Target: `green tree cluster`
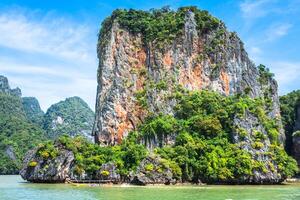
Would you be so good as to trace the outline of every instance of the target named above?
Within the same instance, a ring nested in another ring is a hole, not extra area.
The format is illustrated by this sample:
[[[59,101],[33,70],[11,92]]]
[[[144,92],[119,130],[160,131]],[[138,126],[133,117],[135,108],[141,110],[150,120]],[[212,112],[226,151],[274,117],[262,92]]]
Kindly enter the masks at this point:
[[[103,147],[98,145],[89,143],[81,137],[70,138],[69,136],[64,136],[59,138],[59,142],[68,149],[73,151],[75,155],[76,173],[81,174],[84,172],[94,177],[104,163],[114,163],[117,167],[118,171],[125,180],[131,172],[136,170],[140,162],[149,155],[155,154],[162,158],[162,166],[153,166],[149,163],[144,169],[148,171],[155,170],[159,171],[163,167],[167,167],[172,170],[174,178],[182,181],[199,182],[199,180],[209,183],[239,183],[246,178],[252,176],[256,170],[267,174],[268,170],[276,171],[284,177],[292,176],[297,170],[297,166],[295,160],[288,156],[281,145],[279,145],[273,137],[279,137],[276,124],[273,120],[268,118],[264,110],[264,99],[252,99],[246,96],[236,96],[226,97],[214,92],[205,91],[197,92],[184,91],[176,93],[177,103],[174,116],[161,114],[149,116],[144,123],[139,126],[137,131],[131,132],[127,138],[119,145]],[[253,114],[265,128],[267,135],[255,130],[250,136],[246,130],[242,131],[245,137],[252,138],[254,149],[260,149],[265,145],[264,140],[269,138],[271,143],[268,147],[268,152],[264,152],[271,161],[267,163],[256,159],[256,156],[247,151],[242,147],[246,140],[234,141],[233,137],[236,131],[234,120],[237,117],[241,118],[246,117],[247,113]],[[158,142],[155,149],[147,150],[143,143],[154,139]],[[167,145],[163,142],[163,138],[176,135],[175,144],[171,145]],[[50,155],[55,151],[50,144],[46,152]],[[39,151],[41,156],[45,153],[44,145]],[[275,135],[269,133],[272,129]]]
[[[33,148],[45,139],[45,134],[43,130],[36,125],[27,120],[22,104],[21,100],[19,97],[3,93],[0,93],[0,174],[16,174],[20,169],[24,155],[28,150]]]
[[[41,128],[43,125],[43,121],[44,113],[41,109],[38,100],[34,97],[23,97],[22,99],[22,103],[24,111],[26,115],[26,118],[31,122],[35,124],[40,126]]]
[[[267,84],[268,83],[270,79],[274,77],[274,74],[270,72],[269,68],[268,68],[265,66],[261,64],[258,67],[260,77],[259,78],[259,82],[263,85]]]
[[[292,138],[294,130],[295,123],[296,117],[296,108],[300,103],[300,90],[297,90],[280,97],[280,104],[281,114],[283,125],[285,130],[286,140],[286,150],[290,155],[292,152]]]
[[[238,143],[232,139],[235,132],[234,118],[237,117],[243,118],[248,111],[258,118],[259,122],[263,125],[267,133],[266,136],[256,130],[255,135],[250,135],[247,137],[253,137],[253,146],[256,150],[262,148],[263,142],[268,137],[271,142],[268,153],[272,161],[273,159],[279,167],[279,172],[284,177],[291,176],[298,170],[295,161],[287,155],[282,147],[278,143],[279,132],[276,120],[268,118],[265,107],[264,98],[252,99],[246,96],[239,96],[225,97],[215,92],[203,91],[199,92],[188,92],[177,95],[178,104],[175,108],[175,116],[161,115],[152,117],[141,126],[139,133],[148,140],[161,135],[176,134],[176,143],[173,147],[168,146],[156,149],[157,153],[167,160],[173,161],[180,167],[182,175],[182,180],[197,182],[199,179],[208,183],[220,183],[225,182],[238,183],[243,177],[252,175],[255,170],[262,171],[266,171],[266,163],[256,160],[254,156],[242,148],[243,140]],[[274,164],[269,164],[271,169]],[[248,134],[246,130],[243,134]]]
[[[72,151],[75,156],[75,173],[80,176],[81,174],[86,173],[90,177],[95,177],[99,170],[103,164],[111,162],[115,164],[118,168],[118,172],[124,177],[128,176],[130,171],[134,171],[137,167],[142,159],[146,157],[147,153],[146,148],[141,144],[136,143],[136,139],[133,132],[129,137],[125,139],[121,145],[110,147],[103,147],[96,144],[91,143],[82,136],[78,136],[73,138],[68,135],[64,135],[60,136],[57,142],[62,145],[67,149]],[[51,155],[59,155],[59,149],[56,145],[56,149],[53,141],[51,141],[46,144],[48,145],[43,145],[38,151],[39,156],[43,156],[43,152],[47,152]]]

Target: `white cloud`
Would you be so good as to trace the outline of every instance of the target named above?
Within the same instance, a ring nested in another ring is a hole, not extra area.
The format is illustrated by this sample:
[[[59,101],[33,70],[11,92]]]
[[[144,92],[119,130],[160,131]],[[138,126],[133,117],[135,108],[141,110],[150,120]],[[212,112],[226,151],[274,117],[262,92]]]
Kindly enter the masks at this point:
[[[280,93],[283,94],[289,92],[294,89],[299,89],[300,87],[299,76],[300,78],[300,62],[290,62],[281,61],[277,62],[272,62],[268,63],[268,66],[271,66],[271,71],[274,72],[275,76],[275,79],[278,81]]]
[[[239,5],[241,13],[242,13],[242,17],[248,20],[248,21],[252,21],[258,18],[264,17],[271,14],[274,14],[279,16],[293,14],[297,13],[299,10],[300,1],[298,0],[287,0],[283,1],[277,0],[243,0]]]
[[[266,34],[267,41],[273,41],[282,37],[288,34],[288,32],[292,26],[291,24],[287,23],[283,23],[281,24],[273,25],[269,28],[267,29]]]
[[[48,64],[32,65],[29,63],[23,63],[15,60],[1,59],[0,55],[0,73],[8,77],[11,87],[20,87],[24,96],[34,96],[39,100],[43,110],[47,110],[48,107],[57,102],[71,96],[79,96],[85,100],[89,105],[94,110],[97,83],[96,80],[96,64],[91,73],[85,73],[80,69],[69,66],[57,64]]]
[[[255,18],[262,17],[268,14],[271,11],[265,6],[268,4],[274,2],[274,0],[245,0],[240,4],[240,8],[244,18]]]
[[[292,24],[286,23],[277,23],[270,25],[267,29],[263,30],[261,34],[257,36],[253,35],[249,36],[247,42],[245,43],[249,53],[250,57],[256,61],[264,60],[265,53],[266,49],[266,45],[271,44],[285,36],[288,35],[290,30],[293,26]]]
[[[72,81],[70,84],[62,84],[50,82],[49,80],[44,80],[43,78],[39,79],[28,79],[21,77],[15,76],[10,78],[12,85],[18,85],[21,89],[26,88],[26,90],[22,90],[24,96],[35,96],[40,102],[42,109],[45,111],[53,104],[72,96],[78,96],[85,100],[93,110],[95,105],[96,89],[96,81],[91,79],[80,79]]]
[[[58,17],[48,14],[40,16],[39,14],[29,14],[24,11],[16,10],[9,10],[0,14],[0,31],[1,35],[0,40],[0,46],[2,46],[18,50],[33,53],[41,53],[65,59],[74,59],[85,62],[92,58],[91,55],[91,51],[96,52],[95,48],[91,48],[90,44],[86,43],[92,41],[90,36],[93,34],[89,27],[85,25],[79,25],[74,22],[67,20],[62,17]],[[34,20],[33,18],[38,18],[38,20]]]
[[[16,73],[26,75],[24,74],[31,75],[57,75],[55,76],[62,75],[61,71],[53,70],[47,67],[43,67],[25,64],[21,64],[2,62],[4,61],[0,60],[0,71],[5,73]]]
[[[260,47],[256,46],[250,46],[249,49],[249,54],[251,58],[256,58],[260,56],[261,56],[262,52],[263,53]]]
[[[97,83],[96,80],[97,68],[96,45],[97,40],[96,29],[99,27],[92,27],[85,23],[80,23],[60,16],[56,16],[51,13],[40,14],[35,11],[27,11],[19,10],[13,10],[1,11],[0,16],[0,74],[8,77],[12,87],[20,87],[24,96],[32,96],[37,97],[44,111],[51,105],[68,97],[75,96],[81,96],[94,110]]]

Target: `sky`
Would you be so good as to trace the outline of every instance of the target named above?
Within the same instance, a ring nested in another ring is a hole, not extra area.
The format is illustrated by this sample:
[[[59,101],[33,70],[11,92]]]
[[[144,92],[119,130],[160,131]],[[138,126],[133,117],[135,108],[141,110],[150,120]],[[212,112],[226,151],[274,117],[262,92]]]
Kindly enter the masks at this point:
[[[293,90],[300,89],[300,38],[300,0],[185,0],[144,1],[124,0],[120,1],[114,0],[31,0],[0,0],[0,74],[8,77],[11,87],[20,87],[24,96],[35,96],[40,102],[41,106],[44,111],[53,104],[68,97],[75,96],[81,96],[94,110],[95,104],[97,82],[96,80],[98,64],[96,52],[97,36],[103,19],[111,14],[114,9],[121,8],[130,8],[148,10],[152,8],[160,8],[168,5],[174,9],[183,6],[195,5],[202,9],[207,10],[213,15],[224,21],[230,31],[236,31],[243,41],[250,57],[256,64],[263,64],[270,68],[278,82],[280,96]]]

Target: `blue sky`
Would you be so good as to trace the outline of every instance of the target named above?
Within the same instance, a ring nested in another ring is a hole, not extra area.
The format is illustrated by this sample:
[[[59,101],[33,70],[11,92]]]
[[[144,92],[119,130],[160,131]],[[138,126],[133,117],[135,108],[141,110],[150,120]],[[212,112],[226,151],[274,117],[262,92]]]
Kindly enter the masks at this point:
[[[300,0],[218,0],[189,0],[143,1],[125,0],[121,1],[113,0],[105,1],[90,0],[0,0],[0,74],[7,76],[13,87],[19,86],[23,92],[23,96],[34,96],[38,98],[43,110],[47,109],[50,105],[70,96],[80,96],[94,109],[96,86],[96,75],[98,63],[96,53],[97,34],[102,20],[117,8],[129,8],[142,9],[159,8],[168,4],[175,9],[181,6],[195,5],[208,11],[225,22],[229,30],[237,32],[244,42],[251,59],[257,64],[263,63],[271,69],[279,83],[279,91],[281,95],[296,89],[300,89],[300,38]]]

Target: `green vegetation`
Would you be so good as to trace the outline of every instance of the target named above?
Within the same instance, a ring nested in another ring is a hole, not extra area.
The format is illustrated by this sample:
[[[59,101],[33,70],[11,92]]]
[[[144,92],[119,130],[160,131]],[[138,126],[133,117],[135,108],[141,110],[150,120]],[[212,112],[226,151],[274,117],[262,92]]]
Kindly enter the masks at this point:
[[[137,102],[141,107],[145,108],[148,108],[147,97],[147,91],[144,89],[140,90],[135,93],[136,100],[137,98]]]
[[[119,173],[124,176],[128,175],[130,171],[134,171],[139,164],[142,159],[146,157],[147,152],[144,146],[140,144],[137,144],[134,138],[134,133],[132,133],[130,137],[123,141],[122,145],[111,147],[102,147],[96,144],[93,144],[87,141],[84,137],[80,136],[74,137],[76,138],[71,138],[67,135],[60,136],[58,140],[59,144],[63,145],[67,149],[72,151],[75,155],[75,160],[76,164],[75,171],[79,176],[84,172],[88,174],[89,177],[94,177],[103,164],[110,162],[113,162],[118,168]],[[55,148],[54,142],[50,141],[45,145],[41,146],[38,151],[38,155],[42,156],[43,152],[49,152],[50,155],[59,155],[59,150],[57,146]]]
[[[44,113],[41,109],[39,103],[37,99],[33,97],[23,97],[22,99],[22,103],[24,111],[26,115],[26,118],[33,123],[39,125],[41,128],[43,125],[43,119]]]
[[[100,31],[100,46],[106,43],[105,35],[107,32],[107,30],[111,28],[113,21],[117,21],[122,28],[126,29],[133,34],[142,34],[145,45],[150,46],[156,46],[162,49],[164,46],[169,44],[177,38],[178,36],[183,34],[186,13],[189,11],[193,11],[197,25],[197,28],[200,34],[206,33],[219,27],[221,23],[218,19],[212,16],[206,11],[199,10],[197,7],[182,7],[177,10],[177,12],[172,10],[168,7],[164,7],[161,9],[152,9],[149,11],[137,10],[131,9],[127,10],[121,9],[115,10],[112,15],[102,22],[102,27]]]
[[[3,93],[0,93],[0,174],[17,174],[21,166],[24,155],[28,150],[34,148],[38,144],[44,140],[45,133],[42,129],[28,121],[25,115],[22,104],[21,99],[18,97]]]
[[[283,125],[285,130],[286,140],[286,151],[290,154],[291,154],[292,148],[292,135],[294,131],[295,122],[296,118],[296,107],[300,101],[300,90],[296,90],[298,91],[294,91],[286,95],[280,97],[280,104],[281,114]]]
[[[222,52],[223,51],[222,48],[224,48],[225,42],[225,35],[226,31],[225,26],[221,27],[216,32],[214,36],[208,44],[206,44],[204,49],[207,54],[209,55],[213,55],[218,52]],[[219,65],[218,64],[213,68],[218,69]]]
[[[145,166],[145,170],[148,171],[153,171],[154,167],[154,165],[152,164],[148,164]]]
[[[293,137],[300,137],[300,131],[296,131],[293,133]]]
[[[40,143],[50,138],[46,136],[46,130],[51,138],[55,138],[55,136],[64,133],[71,134],[75,132],[82,134],[90,134],[94,118],[93,112],[84,101],[77,97],[67,99],[66,102],[61,102],[51,107],[44,118],[44,114],[40,107],[38,100],[33,97],[27,97],[21,98],[21,93],[20,89],[10,90],[7,78],[0,76],[1,81],[0,86],[0,115],[0,174],[16,174],[19,172],[24,156],[27,151],[36,147]],[[44,159],[48,159],[56,157],[58,155],[58,151],[51,142],[41,144],[39,154]],[[58,123],[58,124],[53,123],[60,116],[62,124]],[[33,168],[34,162],[29,165]]]
[[[148,137],[149,132],[155,130],[158,136],[163,128],[143,129],[151,124],[151,127],[169,127],[168,132],[177,134],[175,147],[168,147],[158,148],[157,153],[167,160],[175,161],[180,167],[183,180],[196,181],[199,179],[206,182],[234,182],[239,180],[243,176],[252,174],[254,170],[267,171],[267,167],[271,168],[271,164],[267,166],[256,159],[241,147],[244,141],[242,139],[238,144],[233,141],[234,126],[233,121],[235,116],[243,118],[248,111],[258,118],[261,124],[263,124],[268,135],[266,136],[258,131],[256,131],[254,136],[249,136],[253,142],[253,149],[260,149],[264,147],[263,143],[255,140],[261,140],[268,137],[273,144],[268,153],[274,155],[274,159],[282,166],[284,162],[289,169],[281,168],[280,169],[283,176],[291,176],[291,171],[295,172],[297,169],[295,161],[287,155],[281,147],[276,144],[279,137],[277,123],[273,120],[268,118],[264,110],[264,103],[263,99],[251,99],[247,97],[225,97],[213,92],[201,91],[203,92],[190,92],[187,94],[178,96],[178,104],[176,107],[175,121],[171,120],[173,125],[170,125],[170,120],[165,120],[163,115],[156,117],[142,125],[140,133]],[[244,137],[247,137],[247,132],[243,131]],[[271,149],[276,146],[276,151]]]
[[[37,166],[38,163],[35,161],[31,161],[28,165],[29,167],[33,167]]]
[[[109,173],[111,172],[105,170],[101,171],[101,175],[105,176],[109,176],[111,174]]]
[[[270,72],[269,68],[268,68],[265,66],[261,64],[258,67],[260,78],[259,76],[259,81],[262,85],[266,85],[269,81],[270,79],[274,77],[274,74]]]
[[[92,125],[93,127],[94,113],[89,107],[81,98],[77,97],[72,97],[51,106],[48,110],[44,117],[44,128],[50,138],[56,138],[60,135],[65,133],[73,136],[77,134],[85,134],[87,135],[91,133]]]
[[[150,141],[155,137],[157,136],[160,143],[159,146],[163,146],[162,141],[164,136],[168,135],[169,134],[176,133],[177,127],[178,126],[177,121],[173,117],[168,115],[164,115],[164,116],[153,117],[149,117],[146,121],[144,125],[140,128],[140,131],[147,142],[148,139]]]
[[[38,153],[39,156],[46,160],[46,159],[51,158],[55,158],[59,153],[59,152],[55,147],[51,141],[49,141],[42,144],[39,144],[39,148]]]
[[[238,96],[226,97],[214,92],[205,91],[197,92],[189,92],[185,91],[176,93],[177,104],[174,116],[160,114],[149,116],[145,122],[139,126],[138,130],[130,133],[128,137],[119,145],[115,146],[102,147],[88,142],[81,137],[72,138],[65,136],[59,137],[59,143],[75,153],[75,171],[78,175],[85,173],[94,177],[104,163],[114,163],[122,177],[126,178],[131,171],[135,171],[141,161],[149,155],[155,154],[162,158],[162,164],[158,166],[147,164],[144,169],[150,172],[154,170],[161,173],[165,167],[172,170],[174,178],[178,180],[196,182],[200,180],[209,183],[239,183],[244,177],[251,176],[256,171],[267,173],[269,170],[273,171],[277,170],[284,177],[292,176],[297,170],[297,166],[295,160],[288,156],[282,147],[276,142],[278,137],[278,128],[275,121],[268,118],[264,110],[264,100]],[[234,122],[235,118],[243,119],[250,114],[255,116],[264,127],[265,133],[259,130],[249,131],[239,127]],[[55,155],[52,143],[41,147],[38,155],[43,156],[44,152]],[[157,141],[156,148],[149,153],[143,144],[150,141]],[[272,162],[260,161],[257,157],[261,152],[261,148],[267,148],[268,152],[263,152],[264,156],[269,158]],[[169,136],[176,136],[175,145],[166,145],[163,140]],[[244,149],[244,145],[251,142],[248,147],[257,153],[252,154]],[[244,135],[238,140],[233,139],[235,134]],[[264,141],[269,138],[272,144],[268,146]]]

